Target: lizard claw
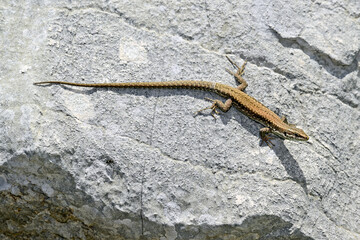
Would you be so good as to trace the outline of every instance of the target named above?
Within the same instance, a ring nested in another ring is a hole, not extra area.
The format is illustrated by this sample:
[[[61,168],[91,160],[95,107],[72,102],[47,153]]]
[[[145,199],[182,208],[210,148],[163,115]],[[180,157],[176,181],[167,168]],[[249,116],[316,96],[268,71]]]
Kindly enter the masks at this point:
[[[247,62],[246,60],[240,68],[233,60],[231,60],[227,55],[226,57],[231,64],[237,69],[237,73],[236,74],[227,69],[226,70],[226,71],[235,76],[236,75],[241,76],[244,72],[245,66]]]
[[[261,144],[265,142],[270,148],[273,148],[271,147],[276,145],[269,140],[274,139],[273,137],[272,137],[265,136],[261,138]]]
[[[273,145],[274,146],[276,145],[274,144],[269,140],[274,139],[274,138],[269,136],[272,132],[270,128],[267,127],[265,128],[260,129],[261,145],[264,141],[271,149]]]
[[[216,118],[215,114],[219,114],[217,115],[221,114],[217,111],[216,100],[208,98],[204,98],[207,100],[213,102],[211,106],[201,109],[194,114],[196,115],[205,110],[211,109],[212,110],[210,114],[214,117],[215,121],[216,119]]]

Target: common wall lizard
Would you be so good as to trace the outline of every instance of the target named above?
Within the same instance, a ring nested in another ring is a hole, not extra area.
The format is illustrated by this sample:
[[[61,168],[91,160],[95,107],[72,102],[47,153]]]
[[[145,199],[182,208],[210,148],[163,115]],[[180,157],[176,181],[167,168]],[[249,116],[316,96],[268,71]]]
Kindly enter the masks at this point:
[[[250,118],[264,125],[266,127],[260,129],[260,138],[270,147],[274,144],[270,141],[271,137],[268,134],[274,134],[280,138],[292,140],[307,141],[309,138],[302,129],[295,127],[295,125],[288,123],[285,117],[280,117],[257,100],[242,91],[249,85],[242,77],[246,62],[240,67],[229,58],[227,58],[233,66],[237,68],[237,72],[232,72],[226,68],[227,72],[234,76],[240,85],[236,88],[224,84],[204,81],[191,80],[177,81],[153,82],[136,82],[114,83],[76,83],[60,81],[47,81],[34,83],[35,85],[46,84],[60,84],[84,87],[104,87],[127,88],[185,88],[196,89],[214,92],[223,97],[228,99],[224,102],[218,100],[206,99],[212,101],[212,106],[199,110],[198,112],[208,109],[212,110],[211,114],[214,116],[214,112],[218,114],[217,108],[226,113],[231,107],[233,105],[241,112]]]

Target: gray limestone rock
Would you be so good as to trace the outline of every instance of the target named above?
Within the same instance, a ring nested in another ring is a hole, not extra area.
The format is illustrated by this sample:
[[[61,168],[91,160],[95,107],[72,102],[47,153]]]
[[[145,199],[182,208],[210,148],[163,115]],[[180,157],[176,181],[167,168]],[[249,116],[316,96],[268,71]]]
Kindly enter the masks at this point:
[[[4,0],[0,5],[0,239],[322,239],[341,240],[360,239],[360,90],[359,56],[360,42],[360,5],[355,1],[267,1],[145,1],[141,0],[79,1],[16,1]],[[216,94],[192,90],[130,89],[99,89],[58,86],[34,86],[33,82],[53,80],[85,83],[184,80],[196,79],[224,83],[235,87],[236,81],[223,70],[230,67],[226,55],[241,63],[248,61],[244,76],[249,85],[246,92],[280,115],[286,115],[289,121],[303,128],[310,137],[309,142],[294,142],[275,139],[273,149],[261,144],[257,131],[262,127],[233,108],[215,120],[207,113],[194,116],[194,112],[209,105],[204,97],[220,99]]]

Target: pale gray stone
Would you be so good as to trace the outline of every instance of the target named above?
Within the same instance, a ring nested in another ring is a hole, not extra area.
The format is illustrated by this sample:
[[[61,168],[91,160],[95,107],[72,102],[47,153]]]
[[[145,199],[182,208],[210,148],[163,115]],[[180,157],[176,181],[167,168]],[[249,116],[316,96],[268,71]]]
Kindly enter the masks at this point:
[[[82,1],[0,1],[0,239],[280,239],[322,239],[341,240],[360,239],[360,149],[359,77],[360,7],[356,0],[344,1],[143,1],[138,0]],[[220,99],[216,94],[192,90],[126,89],[88,89],[60,86],[34,86],[33,82],[52,80],[80,82],[115,82],[185,80],[197,79],[236,85],[235,80],[223,68],[230,68],[226,54],[241,64],[248,61],[244,76],[249,85],[246,92],[280,115],[286,115],[289,121],[300,126],[310,137],[310,142],[293,142],[276,139],[274,149],[261,145],[258,133],[261,126],[233,109],[215,119],[205,113],[194,117],[194,112],[209,105],[204,97]]]

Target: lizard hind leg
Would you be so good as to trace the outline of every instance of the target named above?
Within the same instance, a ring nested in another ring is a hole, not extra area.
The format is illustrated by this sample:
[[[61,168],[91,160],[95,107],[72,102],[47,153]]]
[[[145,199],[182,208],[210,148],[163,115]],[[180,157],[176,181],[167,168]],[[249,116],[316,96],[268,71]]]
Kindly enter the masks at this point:
[[[224,112],[227,112],[231,107],[232,103],[232,99],[227,99],[224,104],[222,101],[214,99],[206,98],[205,99],[212,102],[212,105],[208,107],[201,109],[195,113],[196,115],[205,110],[209,109],[213,110],[211,111],[211,115],[216,119],[215,114],[221,114],[216,110],[219,109]]]
[[[240,68],[232,59],[230,59],[227,55],[226,57],[228,60],[237,70],[236,74],[240,76],[244,73],[246,63],[248,62],[246,60]]]
[[[247,62],[245,61],[241,67],[240,67],[232,60],[227,56],[226,57],[231,64],[237,69],[237,70],[236,74],[228,69],[225,70],[230,74],[233,75],[240,85],[237,88],[242,91],[248,86],[247,82],[242,77],[243,74],[245,69],[245,66]]]

